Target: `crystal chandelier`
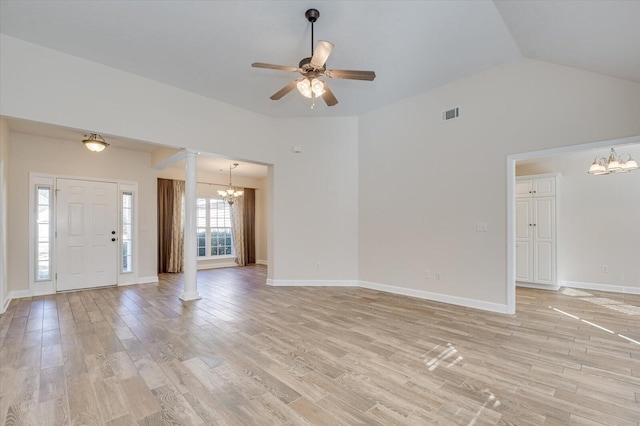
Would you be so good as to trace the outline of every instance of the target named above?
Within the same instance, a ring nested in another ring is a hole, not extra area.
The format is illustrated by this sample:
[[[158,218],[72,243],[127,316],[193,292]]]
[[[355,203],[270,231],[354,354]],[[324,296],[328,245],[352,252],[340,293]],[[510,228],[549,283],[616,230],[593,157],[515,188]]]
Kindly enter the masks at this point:
[[[231,170],[236,168],[240,164],[234,163],[229,166],[229,185],[227,190],[219,190],[217,191],[221,198],[228,202],[232,206],[236,199],[237,199],[243,195],[243,191],[234,189],[232,185]]]
[[[626,153],[618,155],[612,147],[608,159],[603,156],[595,158],[588,172],[587,173],[594,175],[604,175],[612,173],[623,173],[638,169],[639,167],[636,161],[632,158],[630,154]]]

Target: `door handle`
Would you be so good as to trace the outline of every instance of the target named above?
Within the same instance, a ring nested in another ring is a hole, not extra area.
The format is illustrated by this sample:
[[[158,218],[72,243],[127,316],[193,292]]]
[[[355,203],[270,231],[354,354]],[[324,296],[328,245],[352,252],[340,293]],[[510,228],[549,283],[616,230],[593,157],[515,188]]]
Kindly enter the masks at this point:
[[[111,232],[112,235],[115,235],[116,233],[115,229],[114,231]]]
[[[112,238],[111,241],[114,242],[116,241],[116,238]]]

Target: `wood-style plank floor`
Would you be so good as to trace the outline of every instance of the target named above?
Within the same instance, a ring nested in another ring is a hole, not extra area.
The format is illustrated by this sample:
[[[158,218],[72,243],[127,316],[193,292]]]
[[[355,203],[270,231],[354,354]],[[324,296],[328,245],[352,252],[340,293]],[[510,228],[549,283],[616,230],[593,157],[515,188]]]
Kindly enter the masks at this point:
[[[258,266],[201,271],[198,276],[201,301],[182,303],[178,298],[182,290],[181,275],[163,275],[159,284],[102,289],[15,300],[0,318],[0,420],[7,425],[133,425],[162,424],[185,425],[496,425],[639,425],[640,413],[640,296],[570,290],[555,292],[518,288],[516,316],[501,315],[358,288],[275,288],[264,285],[266,268]]]

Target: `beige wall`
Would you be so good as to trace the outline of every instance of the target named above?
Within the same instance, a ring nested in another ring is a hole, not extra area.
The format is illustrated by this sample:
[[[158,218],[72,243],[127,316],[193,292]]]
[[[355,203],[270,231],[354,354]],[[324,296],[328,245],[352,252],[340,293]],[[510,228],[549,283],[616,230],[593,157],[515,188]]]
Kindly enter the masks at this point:
[[[0,313],[4,312],[7,303],[9,299],[7,268],[7,241],[6,237],[7,231],[7,221],[8,213],[7,209],[8,203],[9,161],[9,146],[10,134],[7,121],[0,116],[0,162],[2,165],[2,175],[0,175]]]
[[[157,219],[156,215],[157,171],[150,166],[150,153],[122,149],[112,146],[101,153],[89,152],[80,141],[70,141],[17,133],[10,133],[10,153],[9,220],[8,245],[13,248],[9,253],[9,289],[15,292],[29,290],[29,249],[28,209],[29,205],[29,173],[34,172],[68,177],[109,179],[138,182],[138,208],[139,264],[138,275],[139,279],[157,277]]]
[[[506,159],[508,155],[628,136],[640,135],[640,84],[537,61],[523,59],[490,70],[375,111],[360,117],[359,144],[359,256],[360,280],[446,295],[481,303],[503,305],[507,302],[507,186]],[[441,110],[460,106],[461,118],[445,122],[441,121]],[[476,232],[476,222],[488,222],[488,232]],[[431,279],[425,279],[425,270],[431,271]],[[439,282],[433,275],[438,272],[443,276]]]
[[[259,179],[234,175],[233,180],[234,186],[252,188],[256,189],[256,221],[255,225],[256,241],[256,261],[262,261],[266,264],[268,259],[267,254],[267,234],[266,230],[267,216],[266,178]],[[213,197],[217,196],[217,190],[222,189],[228,185],[228,174],[210,173],[198,171],[197,182],[204,182],[218,185],[210,185],[203,183],[198,183],[197,188],[197,195]],[[158,178],[185,180],[185,172],[183,168],[172,167],[158,171]],[[200,261],[198,261],[199,268],[210,267],[214,267],[218,264],[229,266],[230,262]]]
[[[587,175],[586,171],[596,156],[608,156],[608,147],[594,151],[592,150],[516,164],[516,175],[531,175],[547,173],[561,173],[557,187],[557,277],[560,285],[588,286],[615,291],[623,290],[640,294],[640,171],[602,176]],[[640,145],[616,147],[618,153],[629,153],[636,159],[640,158]],[[608,266],[608,272],[602,272],[602,265]]]

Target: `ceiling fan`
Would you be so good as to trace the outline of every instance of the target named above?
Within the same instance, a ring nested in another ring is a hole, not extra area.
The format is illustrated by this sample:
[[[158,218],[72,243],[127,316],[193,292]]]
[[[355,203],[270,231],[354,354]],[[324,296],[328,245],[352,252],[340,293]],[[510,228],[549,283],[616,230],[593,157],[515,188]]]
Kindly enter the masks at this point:
[[[314,100],[312,109],[315,105],[315,98],[321,97],[329,107],[335,105],[339,102],[327,84],[319,78],[323,76],[333,78],[371,81],[375,79],[375,72],[371,71],[343,70],[326,70],[326,62],[334,47],[332,43],[325,41],[319,41],[314,51],[314,37],[313,26],[321,14],[315,9],[310,9],[305,12],[305,16],[311,24],[311,44],[312,56],[302,59],[297,67],[286,66],[255,62],[251,67],[272,69],[300,73],[303,77],[294,80],[272,95],[269,99],[278,100],[295,88],[304,96]]]

